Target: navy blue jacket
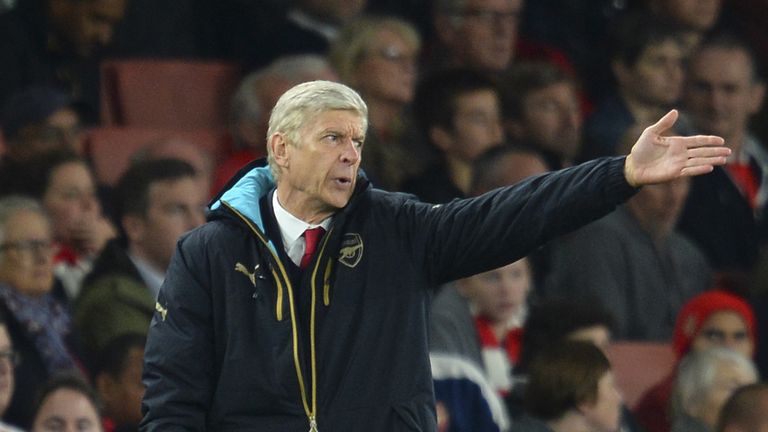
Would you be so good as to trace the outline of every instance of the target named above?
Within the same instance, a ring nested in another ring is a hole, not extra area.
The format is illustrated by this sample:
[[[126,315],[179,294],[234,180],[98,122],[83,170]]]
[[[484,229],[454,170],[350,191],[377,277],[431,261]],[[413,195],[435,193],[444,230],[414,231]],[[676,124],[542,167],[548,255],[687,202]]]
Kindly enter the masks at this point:
[[[315,415],[319,431],[435,431],[434,394],[428,355],[429,288],[451,280],[486,271],[519,259],[541,243],[608,213],[636,191],[623,178],[623,157],[593,161],[573,168],[532,178],[518,185],[492,191],[479,197],[435,206],[417,201],[412,196],[373,189],[361,175],[351,201],[337,213],[310,266],[301,274],[285,256],[271,210],[272,176],[266,167],[251,169],[213,204],[209,222],[181,238],[159,296],[146,347],[142,430],[308,431],[310,413]]]

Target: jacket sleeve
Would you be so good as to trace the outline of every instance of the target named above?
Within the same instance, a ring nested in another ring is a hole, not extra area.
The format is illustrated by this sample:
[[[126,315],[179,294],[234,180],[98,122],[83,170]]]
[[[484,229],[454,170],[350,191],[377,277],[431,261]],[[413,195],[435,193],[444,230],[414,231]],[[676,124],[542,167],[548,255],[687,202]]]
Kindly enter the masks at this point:
[[[196,272],[209,267],[203,262],[206,248],[196,235],[200,231],[196,231],[181,239],[173,257],[157,300],[156,311],[150,326],[145,353],[143,380],[146,390],[142,405],[143,419],[141,425],[141,431],[202,431],[206,429],[206,418],[213,392],[214,379],[213,364],[214,349],[210,291],[205,282],[208,278],[201,278]]]
[[[514,185],[498,189],[474,198],[453,201],[447,204],[437,206],[414,202],[407,211],[410,216],[405,219],[415,259],[420,260],[434,283],[442,283],[497,268],[521,258],[553,238],[571,231],[605,215],[637,191],[626,182],[623,171],[624,157],[616,157],[593,160],[577,166],[537,176]]]

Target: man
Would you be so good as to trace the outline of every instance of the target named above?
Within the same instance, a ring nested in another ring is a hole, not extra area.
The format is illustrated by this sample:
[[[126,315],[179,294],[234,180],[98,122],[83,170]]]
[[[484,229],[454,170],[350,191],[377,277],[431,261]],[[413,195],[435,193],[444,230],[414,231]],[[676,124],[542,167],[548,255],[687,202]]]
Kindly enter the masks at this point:
[[[581,147],[582,116],[575,84],[573,78],[555,66],[545,63],[520,63],[512,68],[504,81],[502,95],[504,118],[504,128],[510,138],[529,142],[545,159],[550,169],[558,169],[572,165]]]
[[[146,339],[144,335],[135,333],[128,333],[115,338],[102,350],[99,363],[94,372],[94,383],[100,399],[103,403],[102,414],[105,420],[105,424],[112,426],[112,431],[134,431],[138,429],[138,425],[141,420],[141,402],[144,392],[144,387],[141,381],[141,375]]]
[[[157,302],[145,355],[145,386],[143,430],[236,430],[365,430],[370,431],[435,430],[435,411],[427,339],[430,286],[496,268],[520,258],[542,241],[604,214],[635,191],[632,187],[710,171],[713,163],[722,164],[728,152],[717,137],[669,138],[660,136],[677,118],[674,111],[644,132],[628,159],[606,159],[544,177],[519,187],[502,188],[476,198],[436,206],[416,201],[411,196],[372,189],[358,170],[367,127],[367,108],[358,94],[344,85],[316,80],[296,86],[280,97],[271,115],[268,140],[269,168],[255,164],[213,203],[209,223],[181,239]]]
[[[87,101],[93,118],[98,111],[98,59],[101,51],[112,42],[117,24],[123,20],[128,0],[38,0],[20,2],[17,7],[0,18],[0,100],[5,100],[11,92],[35,84],[55,85],[64,88],[77,101]]]
[[[156,297],[165,276],[176,242],[181,235],[204,222],[204,204],[208,193],[193,167],[185,162],[173,158],[142,161],[129,168],[120,181],[117,191],[120,222],[124,235],[121,240],[114,240],[107,245],[94,264],[94,270],[89,274],[73,307],[74,328],[85,348],[86,359],[89,363],[115,337],[128,333],[146,334],[154,308]]]
[[[716,430],[718,432],[759,432],[764,430],[768,425],[768,384],[762,383],[756,383],[741,387],[735,391],[725,403],[720,412]]]
[[[759,110],[764,98],[765,84],[758,75],[754,59],[748,47],[740,40],[728,35],[716,35],[704,42],[690,60],[684,98],[686,111],[689,115],[691,130],[724,137],[727,145],[732,151],[726,166],[716,168],[713,175],[694,179],[680,223],[681,230],[699,245],[716,271],[750,272],[757,258],[759,249],[765,242],[765,214],[768,198],[768,151],[749,130],[749,119]]]
[[[679,101],[683,89],[685,55],[681,33],[678,29],[656,20],[646,14],[635,13],[622,17],[615,25],[611,54],[611,67],[616,85],[601,102],[585,123],[585,138],[581,158],[586,160],[601,156],[615,155],[625,133],[635,124],[645,125],[657,118]]]
[[[437,44],[435,51],[437,62],[454,67],[467,67],[486,72],[499,72],[504,70],[512,63],[518,32],[519,18],[524,0],[437,0],[433,18],[435,35]]]
[[[495,82],[479,72],[466,69],[448,69],[431,74],[417,87],[414,103],[414,109],[420,131],[432,147],[438,151],[437,161],[423,173],[412,178],[404,183],[403,190],[417,195],[421,200],[434,203],[444,203],[456,198],[469,196],[472,176],[472,162],[485,151],[502,143],[503,136],[499,95]]]

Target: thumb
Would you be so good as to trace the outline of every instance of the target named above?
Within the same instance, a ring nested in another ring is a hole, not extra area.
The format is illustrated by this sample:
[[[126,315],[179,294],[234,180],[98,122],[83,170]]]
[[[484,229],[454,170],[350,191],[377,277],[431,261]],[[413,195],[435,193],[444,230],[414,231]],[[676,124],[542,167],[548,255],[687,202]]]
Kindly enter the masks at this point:
[[[678,110],[672,109],[659,120],[654,124],[647,129],[656,134],[661,135],[666,131],[672,127],[676,121],[678,117]]]

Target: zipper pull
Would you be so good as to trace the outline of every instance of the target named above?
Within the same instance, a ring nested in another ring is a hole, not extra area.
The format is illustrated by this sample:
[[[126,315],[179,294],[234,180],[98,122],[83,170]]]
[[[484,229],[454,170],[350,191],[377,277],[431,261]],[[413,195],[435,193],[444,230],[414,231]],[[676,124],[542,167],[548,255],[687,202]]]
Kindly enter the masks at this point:
[[[309,416],[309,423],[310,427],[309,432],[318,432],[316,418],[314,415],[310,415],[312,416]]]

